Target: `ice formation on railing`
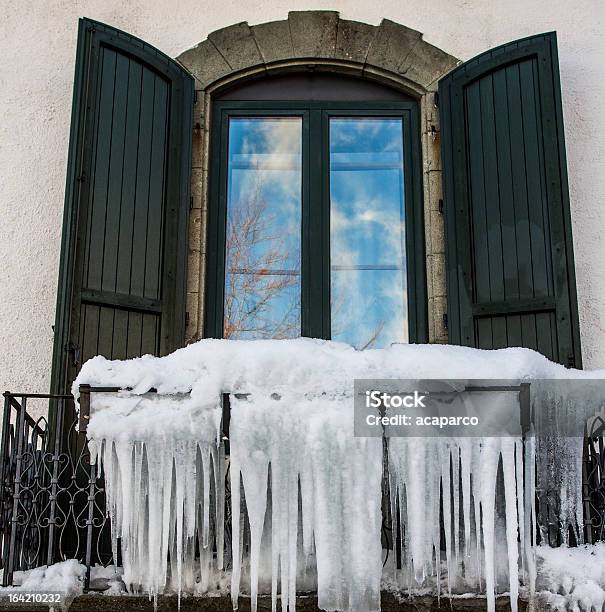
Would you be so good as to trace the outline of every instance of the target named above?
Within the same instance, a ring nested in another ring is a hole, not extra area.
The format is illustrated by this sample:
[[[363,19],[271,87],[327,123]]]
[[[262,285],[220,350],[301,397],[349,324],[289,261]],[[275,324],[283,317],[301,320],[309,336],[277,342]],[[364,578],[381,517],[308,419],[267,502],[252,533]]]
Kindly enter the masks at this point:
[[[527,441],[525,474],[522,439],[509,437],[447,439],[423,438],[391,438],[388,443],[389,469],[391,481],[391,513],[394,533],[403,543],[402,569],[396,577],[399,587],[410,590],[431,582],[439,589],[442,568],[439,551],[445,548],[445,565],[448,593],[473,591],[487,593],[488,610],[494,610],[498,568],[508,579],[508,584],[500,592],[510,592],[511,610],[516,611],[519,588],[519,559],[529,591],[533,593],[535,581],[534,541],[530,524],[534,524],[533,503],[533,444]],[[444,542],[441,541],[440,498],[442,503]],[[503,488],[498,486],[498,469],[501,462]],[[503,555],[498,548],[502,542],[506,547]],[[496,568],[497,561],[506,563],[506,567]],[[497,516],[496,508],[504,509],[502,516]]]
[[[533,399],[533,421],[540,435],[536,436],[536,454],[538,458],[536,485],[539,497],[548,498],[551,511],[560,522],[559,539],[563,545],[569,545],[569,537],[573,532],[576,543],[583,543],[583,522],[584,500],[582,490],[583,477],[582,468],[584,429],[596,414],[603,416],[605,409],[605,399],[603,388],[602,372],[587,372],[579,384],[570,385],[565,381],[534,381],[532,393]],[[547,525],[540,524],[541,540],[548,541]]]
[[[271,551],[269,571],[273,601],[281,593],[282,609],[294,610],[298,575],[316,571],[318,604],[321,609],[374,612],[380,610],[381,548],[381,504],[382,438],[353,437],[352,397],[329,396],[310,398],[289,393],[278,399],[256,394],[248,400],[233,400],[231,427],[231,482],[234,555],[232,593],[235,602],[240,589],[240,474],[250,528],[249,566],[252,610],[256,610],[256,600],[262,550]]]
[[[460,347],[395,345],[387,349],[359,351],[338,343],[302,339],[285,341],[235,341],[204,340],[160,359],[149,356],[124,362],[94,358],[84,366],[73,388],[82,383],[133,389],[128,393],[94,398],[88,435],[95,455],[104,469],[114,540],[121,539],[125,581],[132,592],[204,591],[222,565],[225,462],[220,437],[220,393],[232,393],[230,478],[232,511],[232,594],[235,607],[241,590],[249,588],[255,610],[257,593],[268,587],[274,602],[281,596],[283,609],[294,610],[297,589],[316,588],[320,607],[359,612],[375,612],[380,607],[382,438],[353,437],[353,379],[358,378],[436,378],[525,379],[582,377],[528,350],[479,351]],[[441,582],[441,546],[445,547],[446,591],[465,589],[486,592],[491,611],[496,591],[509,591],[514,607],[521,577],[531,592],[534,583],[533,534],[535,522],[534,439],[522,442],[514,438],[419,439],[391,438],[387,441],[393,527],[403,540],[403,569],[397,573],[397,585],[411,589]],[[565,484],[578,482],[578,448],[562,442],[569,456],[559,474],[537,475],[559,489],[562,507],[580,522],[578,489]],[[445,542],[440,541],[440,502],[443,506]],[[155,386],[158,395],[142,395]]]
[[[113,556],[118,559],[118,537],[120,541],[124,584],[132,592],[144,592],[155,598],[169,585],[180,595],[183,591],[202,593],[208,591],[212,577],[223,568],[225,491],[224,450],[219,430],[221,414],[217,402],[196,407],[188,396],[144,396],[100,394],[94,397],[95,415],[89,429],[91,461],[104,471],[108,510],[111,520]]]

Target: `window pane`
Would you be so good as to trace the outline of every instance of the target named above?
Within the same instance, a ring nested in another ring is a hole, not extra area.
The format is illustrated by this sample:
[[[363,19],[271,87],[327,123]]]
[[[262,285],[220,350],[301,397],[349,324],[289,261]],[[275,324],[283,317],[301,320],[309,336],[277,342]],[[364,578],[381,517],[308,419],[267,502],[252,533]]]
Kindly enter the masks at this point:
[[[230,119],[229,126],[225,290],[223,334],[225,338],[243,339],[262,338],[287,338],[300,336],[300,283],[302,118],[247,117]]]
[[[408,342],[406,256],[405,251],[405,208],[403,150],[403,127],[401,118],[331,118],[330,123],[330,245],[331,273],[331,339],[346,342],[358,348],[385,347],[391,342]]]

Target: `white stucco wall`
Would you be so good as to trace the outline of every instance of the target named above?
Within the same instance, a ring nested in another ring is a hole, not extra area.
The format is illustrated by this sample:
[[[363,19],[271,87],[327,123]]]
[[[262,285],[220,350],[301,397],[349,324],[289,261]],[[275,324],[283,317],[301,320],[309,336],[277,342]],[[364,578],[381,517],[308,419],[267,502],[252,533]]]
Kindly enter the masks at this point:
[[[48,389],[54,318],[77,23],[79,16],[88,16],[130,32],[174,56],[204,39],[210,31],[244,20],[251,24],[286,18],[288,10],[337,9],[343,17],[378,25],[383,16],[423,32],[427,41],[464,60],[500,43],[544,31],[558,31],[583,352],[585,368],[605,367],[605,141],[602,106],[605,99],[605,4],[600,0],[506,0],[383,0],[377,3],[364,0],[334,0],[330,2],[303,0],[100,0],[7,1],[3,2],[0,18],[0,350],[0,386],[15,391],[43,391]]]

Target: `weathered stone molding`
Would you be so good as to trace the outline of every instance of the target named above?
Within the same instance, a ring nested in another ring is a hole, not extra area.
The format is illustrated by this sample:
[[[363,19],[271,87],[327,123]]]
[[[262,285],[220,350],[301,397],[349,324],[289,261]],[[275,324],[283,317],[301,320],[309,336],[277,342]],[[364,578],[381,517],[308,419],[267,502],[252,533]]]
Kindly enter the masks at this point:
[[[188,338],[200,337],[204,301],[206,237],[208,157],[211,99],[216,93],[237,80],[302,69],[311,66],[315,69],[352,75],[382,83],[405,92],[419,99],[421,112],[427,282],[428,291],[429,337],[430,342],[447,342],[447,333],[443,324],[446,298],[443,219],[439,209],[441,194],[441,172],[438,110],[434,103],[438,79],[457,65],[458,60],[423,40],[421,33],[386,19],[378,26],[341,19],[335,11],[303,11],[289,13],[288,19],[250,26],[245,21],[216,31],[197,46],[184,52],[177,58],[195,77],[198,97],[194,112],[192,193],[193,205],[190,223],[190,246],[187,306],[189,314]]]

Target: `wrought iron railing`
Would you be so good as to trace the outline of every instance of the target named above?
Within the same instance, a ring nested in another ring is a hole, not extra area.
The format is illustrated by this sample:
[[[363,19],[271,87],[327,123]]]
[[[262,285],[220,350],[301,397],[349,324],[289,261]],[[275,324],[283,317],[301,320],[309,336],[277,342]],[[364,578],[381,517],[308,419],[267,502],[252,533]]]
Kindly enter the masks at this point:
[[[584,443],[583,478],[583,492],[585,535],[585,540],[589,543],[605,540],[605,421],[602,415],[598,415],[588,422]]]
[[[13,585],[14,572],[54,563],[69,558],[76,558],[87,567],[85,590],[89,588],[91,566],[95,564],[107,565],[113,562],[109,519],[106,512],[103,477],[91,463],[85,432],[90,412],[90,396],[96,392],[118,392],[118,388],[93,388],[83,385],[80,390],[80,409],[77,417],[73,396],[67,395],[4,393],[4,408],[0,454],[0,545],[3,586]],[[587,543],[605,539],[605,421],[598,416],[588,424],[584,446],[583,474],[584,536]],[[549,504],[549,492],[539,491],[537,497],[538,525],[550,544],[557,545],[560,528],[554,502]],[[383,515],[383,543],[387,549],[394,550],[399,562],[401,542],[394,546],[392,540],[387,470],[385,468]],[[228,396],[224,396],[223,433],[228,447],[229,409]],[[229,546],[230,496],[226,494],[226,545]],[[526,416],[528,398],[520,398],[525,405]],[[34,420],[33,413],[45,415]],[[522,416],[522,424],[527,425],[526,417]]]
[[[0,536],[3,574],[2,586],[12,585],[14,571],[25,570],[70,558],[77,558],[89,568],[96,563],[108,564],[111,560],[110,525],[105,510],[105,501],[102,477],[98,478],[96,466],[91,466],[85,433],[80,431],[72,395],[18,394],[5,392],[0,469]],[[34,404],[32,413],[46,413],[35,421],[27,410]],[[90,574],[88,570],[84,587],[88,588]]]

